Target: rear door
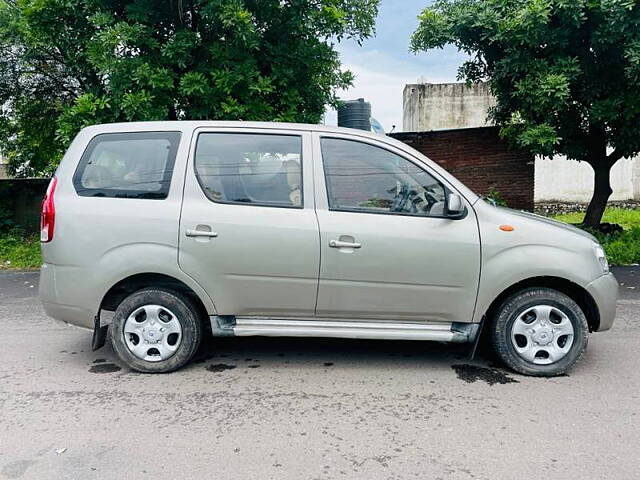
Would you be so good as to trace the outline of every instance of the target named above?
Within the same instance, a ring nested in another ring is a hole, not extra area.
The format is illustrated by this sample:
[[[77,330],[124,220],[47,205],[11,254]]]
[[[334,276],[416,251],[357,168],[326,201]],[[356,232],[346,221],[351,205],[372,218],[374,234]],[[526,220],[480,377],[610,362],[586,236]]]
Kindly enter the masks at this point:
[[[317,210],[321,239],[321,266],[316,315],[370,319],[409,320],[444,322],[471,322],[477,292],[480,267],[480,240],[475,213],[467,202],[467,217],[455,220],[445,217],[446,194],[454,190],[423,164],[392,146],[369,138],[336,134],[326,135],[315,133],[314,158],[322,159],[315,164]]]
[[[195,131],[186,177],[180,228],[179,264],[181,268],[207,290],[214,302],[218,315],[293,316],[310,316],[314,314],[319,270],[319,232],[315,214],[311,154],[311,134],[305,131],[229,128],[204,128]]]

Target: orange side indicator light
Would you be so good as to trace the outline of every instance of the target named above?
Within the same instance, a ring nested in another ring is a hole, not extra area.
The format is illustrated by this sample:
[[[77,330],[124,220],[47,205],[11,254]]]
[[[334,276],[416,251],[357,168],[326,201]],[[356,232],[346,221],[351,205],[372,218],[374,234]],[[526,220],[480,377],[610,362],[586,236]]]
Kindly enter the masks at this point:
[[[500,224],[499,229],[506,232],[510,232],[514,230],[514,227],[510,225],[501,225]]]

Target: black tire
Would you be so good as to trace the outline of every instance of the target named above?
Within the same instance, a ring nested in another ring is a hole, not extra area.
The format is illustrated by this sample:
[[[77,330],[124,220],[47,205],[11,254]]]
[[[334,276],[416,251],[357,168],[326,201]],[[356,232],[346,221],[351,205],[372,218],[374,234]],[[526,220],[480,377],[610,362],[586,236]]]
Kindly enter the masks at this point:
[[[550,377],[560,375],[568,371],[579,359],[585,350],[587,345],[589,332],[588,323],[583,311],[570,297],[556,290],[549,288],[536,287],[524,289],[510,296],[499,306],[492,320],[490,332],[493,349],[502,362],[515,371],[522,374],[531,376]],[[519,355],[514,346],[511,337],[512,329],[517,318],[528,309],[537,305],[548,305],[558,309],[567,316],[573,327],[574,332],[572,345],[566,355],[557,361],[544,365],[531,362]]]
[[[202,323],[198,309],[188,297],[180,293],[162,288],[146,288],[133,293],[124,299],[117,308],[110,329],[110,334],[112,346],[123,363],[133,370],[144,373],[166,373],[179,369],[191,360],[198,348],[202,338]],[[136,357],[129,348],[125,340],[124,325],[129,316],[137,309],[146,305],[157,305],[165,308],[174,314],[180,324],[182,337],[180,343],[172,356],[163,360],[151,361]]]

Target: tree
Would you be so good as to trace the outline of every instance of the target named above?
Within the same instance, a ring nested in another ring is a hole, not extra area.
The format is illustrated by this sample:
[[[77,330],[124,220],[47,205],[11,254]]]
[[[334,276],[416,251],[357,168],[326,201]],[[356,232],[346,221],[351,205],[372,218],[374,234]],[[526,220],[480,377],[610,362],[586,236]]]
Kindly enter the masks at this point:
[[[419,26],[412,38],[412,50],[417,51],[453,44],[471,57],[459,68],[459,78],[471,82],[488,80],[498,104],[489,115],[501,128],[501,134],[515,144],[539,155],[548,157],[563,153],[567,158],[587,162],[594,170],[594,191],[583,224],[592,227],[598,226],[611,193],[610,169],[620,158],[635,156],[640,150],[640,3],[634,0],[439,0],[421,13]]]
[[[84,126],[102,122],[179,119],[230,119],[318,123],[327,104],[336,105],[336,90],[348,86],[352,80],[351,73],[342,69],[333,44],[347,38],[360,42],[372,34],[379,0],[0,0],[0,143],[13,173],[24,176],[51,170],[74,135]]]

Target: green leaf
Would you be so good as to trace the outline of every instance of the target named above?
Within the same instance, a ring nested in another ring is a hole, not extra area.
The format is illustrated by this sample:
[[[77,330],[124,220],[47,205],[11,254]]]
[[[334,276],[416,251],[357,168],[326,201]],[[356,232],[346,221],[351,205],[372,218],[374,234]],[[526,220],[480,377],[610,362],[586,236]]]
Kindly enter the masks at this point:
[[[415,51],[427,50],[453,44],[471,57],[459,68],[459,78],[468,82],[488,81],[498,104],[489,113],[501,128],[501,134],[512,143],[533,153],[549,156],[562,154],[571,159],[588,161],[592,163],[610,162],[605,152],[613,150],[619,155],[630,157],[640,152],[640,2],[627,0],[436,0],[419,15],[419,26],[412,36],[411,49]]]
[[[338,90],[351,84],[352,75],[342,70],[334,44],[342,38],[352,38],[359,42],[373,34],[379,0],[308,0],[280,1],[208,0],[164,2],[149,0],[20,0],[12,3],[0,2],[0,116],[0,144],[14,174],[29,175],[51,171],[76,133],[85,126],[97,123],[137,120],[216,118],[318,122],[328,104],[335,104]]]

